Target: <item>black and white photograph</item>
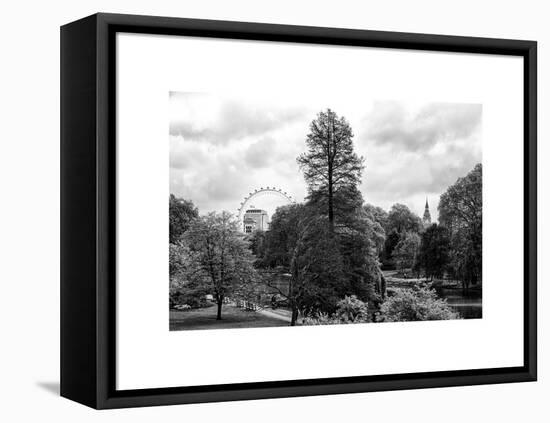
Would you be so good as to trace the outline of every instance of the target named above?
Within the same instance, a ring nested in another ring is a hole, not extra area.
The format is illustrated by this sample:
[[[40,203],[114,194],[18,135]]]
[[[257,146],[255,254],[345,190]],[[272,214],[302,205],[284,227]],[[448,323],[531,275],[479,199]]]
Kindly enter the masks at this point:
[[[483,159],[483,105],[474,103],[415,101],[344,96],[339,99],[293,95],[170,91],[169,96],[169,257],[169,331],[278,327],[476,319],[482,319]]]
[[[399,0],[372,2],[313,0],[265,2],[241,0],[39,2],[31,1],[3,3],[2,41],[2,182],[2,385],[0,420],[9,423],[50,421],[69,422],[314,423],[357,422],[456,423],[549,422],[550,367],[542,362],[550,328],[550,301],[548,293],[550,226],[544,219],[550,212],[550,142],[537,143],[550,137],[550,27],[546,2]]]

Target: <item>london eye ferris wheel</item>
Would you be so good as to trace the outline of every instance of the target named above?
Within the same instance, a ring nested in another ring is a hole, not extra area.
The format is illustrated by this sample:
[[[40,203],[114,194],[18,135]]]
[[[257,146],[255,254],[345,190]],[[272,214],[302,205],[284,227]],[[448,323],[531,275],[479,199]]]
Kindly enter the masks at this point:
[[[243,223],[243,218],[247,210],[257,207],[258,202],[262,202],[271,205],[269,212],[273,213],[275,209],[275,204],[281,205],[292,204],[296,202],[292,196],[278,187],[260,187],[249,193],[245,196],[238,209],[237,212],[238,219],[241,224],[241,228],[243,228],[242,221]]]

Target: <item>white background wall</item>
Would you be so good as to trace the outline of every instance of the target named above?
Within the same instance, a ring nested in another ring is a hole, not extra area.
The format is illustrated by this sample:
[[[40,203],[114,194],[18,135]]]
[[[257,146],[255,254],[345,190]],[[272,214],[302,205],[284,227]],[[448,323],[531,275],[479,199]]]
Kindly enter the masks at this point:
[[[545,118],[550,114],[550,28],[548,24],[549,9],[544,1],[475,1],[465,0],[449,2],[424,0],[371,2],[333,1],[207,1],[97,1],[66,1],[44,2],[32,1],[4,2],[2,6],[0,86],[0,193],[1,197],[0,220],[0,419],[11,422],[35,419],[69,421],[161,421],[178,420],[208,422],[380,421],[437,422],[493,421],[506,422],[547,422],[550,416],[548,403],[550,371],[544,356],[548,352],[549,304],[545,283],[550,226],[542,218],[550,212],[550,193],[544,182],[550,178],[550,147],[545,141],[550,134],[550,123]],[[539,314],[539,382],[534,383],[437,389],[168,407],[97,412],[58,397],[59,310],[59,25],[98,11],[326,26],[539,40]]]

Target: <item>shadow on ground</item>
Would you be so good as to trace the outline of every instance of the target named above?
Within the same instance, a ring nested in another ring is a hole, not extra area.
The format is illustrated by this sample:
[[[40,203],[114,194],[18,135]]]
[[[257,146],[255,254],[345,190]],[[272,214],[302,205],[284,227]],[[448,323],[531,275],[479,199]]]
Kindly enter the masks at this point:
[[[51,394],[58,396],[60,395],[60,383],[56,381],[54,382],[37,382],[36,385],[40,388],[50,393]]]
[[[222,310],[222,320],[216,320],[217,307],[213,306],[204,308],[185,311],[170,311],[170,330],[191,330],[222,329],[249,328],[268,327],[289,326],[289,322],[280,316],[275,316],[264,314],[260,312],[243,310],[232,305],[226,304]]]

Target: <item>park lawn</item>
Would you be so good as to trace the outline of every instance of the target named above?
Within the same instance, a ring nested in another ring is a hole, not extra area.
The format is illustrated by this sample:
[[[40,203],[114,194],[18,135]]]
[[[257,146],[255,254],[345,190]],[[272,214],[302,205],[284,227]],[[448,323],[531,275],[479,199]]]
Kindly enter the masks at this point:
[[[213,306],[205,308],[181,311],[170,310],[170,330],[192,330],[215,329],[244,328],[250,328],[284,326],[289,326],[287,322],[252,311],[247,311],[228,304],[224,304],[222,310],[222,320],[216,320],[217,307]]]

